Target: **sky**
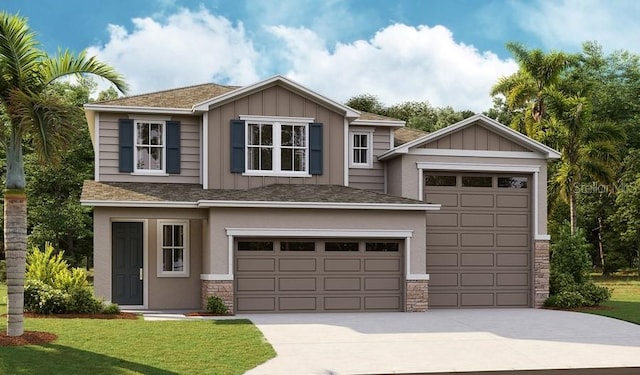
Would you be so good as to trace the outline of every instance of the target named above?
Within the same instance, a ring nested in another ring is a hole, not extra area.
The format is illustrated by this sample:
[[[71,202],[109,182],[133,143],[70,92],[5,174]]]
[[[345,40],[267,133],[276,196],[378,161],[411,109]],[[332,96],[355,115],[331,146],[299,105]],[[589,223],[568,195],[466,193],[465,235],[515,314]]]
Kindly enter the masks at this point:
[[[502,76],[514,73],[518,66],[505,48],[506,42],[519,42],[530,48],[579,52],[584,41],[597,41],[607,53],[622,49],[640,54],[640,1],[628,0],[225,0],[0,0],[0,10],[25,16],[44,49],[53,54],[61,48],[78,52],[84,50],[117,69],[130,85],[130,95],[210,82],[246,86],[279,73],[335,101],[343,102],[357,94],[374,94],[387,106],[411,100],[426,101],[437,107],[450,106],[457,110],[485,111],[491,107],[490,87]],[[99,89],[108,87],[102,82]]]

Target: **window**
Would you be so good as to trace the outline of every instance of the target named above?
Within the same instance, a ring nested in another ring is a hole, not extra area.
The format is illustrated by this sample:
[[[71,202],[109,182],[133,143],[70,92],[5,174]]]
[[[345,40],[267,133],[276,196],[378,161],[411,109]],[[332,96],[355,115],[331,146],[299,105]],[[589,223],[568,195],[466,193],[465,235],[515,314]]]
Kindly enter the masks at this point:
[[[352,131],[350,134],[350,167],[355,168],[370,168],[372,164],[373,135],[373,131]]]
[[[456,176],[452,176],[430,175],[425,175],[425,186],[456,186]]]
[[[399,243],[395,242],[367,242],[366,245],[366,251],[369,252],[398,252],[399,250]]]
[[[189,277],[189,256],[188,221],[168,221],[160,220],[158,223],[158,276],[168,276]]]
[[[308,175],[308,124],[301,124],[274,122],[249,122],[247,124],[247,144],[246,148],[247,172],[258,172],[258,174],[288,174],[292,175],[301,174]]]
[[[281,242],[280,245],[280,250],[283,251],[315,251],[315,242]]]
[[[462,176],[462,186],[465,187],[492,187],[492,184],[493,178],[489,176],[483,176],[479,177],[473,176]]]
[[[119,172],[141,174],[180,174],[181,166],[181,122],[155,116],[145,118],[129,119],[118,119],[118,164]]]
[[[355,252],[359,251],[359,243],[357,242],[325,242],[325,251],[338,251]]]
[[[238,241],[237,247],[239,251],[273,251],[273,242],[267,241]]]
[[[527,177],[498,177],[498,188],[508,188],[527,189],[528,181]]]
[[[164,133],[165,122],[147,122],[135,121],[135,171],[164,171]]]

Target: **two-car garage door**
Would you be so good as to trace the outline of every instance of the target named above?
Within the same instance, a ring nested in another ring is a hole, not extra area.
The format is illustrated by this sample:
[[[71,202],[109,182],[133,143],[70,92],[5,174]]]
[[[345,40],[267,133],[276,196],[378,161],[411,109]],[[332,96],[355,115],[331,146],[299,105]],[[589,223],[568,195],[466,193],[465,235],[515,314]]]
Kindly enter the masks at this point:
[[[403,307],[403,241],[375,239],[298,239],[294,238],[260,239],[240,238],[235,241],[235,305],[237,313],[262,312],[302,312],[323,311],[327,312],[350,311],[401,311]]]
[[[514,175],[442,173],[425,173],[424,198],[426,202],[443,204],[441,210],[427,213],[427,271],[430,275],[429,290],[429,308],[525,307],[531,306],[531,195],[531,182],[529,176]]]

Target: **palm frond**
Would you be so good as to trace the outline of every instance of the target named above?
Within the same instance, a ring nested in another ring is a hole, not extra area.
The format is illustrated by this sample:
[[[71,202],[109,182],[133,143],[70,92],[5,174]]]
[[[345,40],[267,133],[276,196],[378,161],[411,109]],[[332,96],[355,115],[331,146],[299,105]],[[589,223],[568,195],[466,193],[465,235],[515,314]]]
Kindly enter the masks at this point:
[[[9,14],[6,12],[0,12],[0,96],[4,101],[10,94],[11,89],[17,87],[23,89],[30,87],[33,83],[38,81],[37,70],[38,63],[44,55],[35,37],[35,33],[30,30],[27,24],[26,18]]]

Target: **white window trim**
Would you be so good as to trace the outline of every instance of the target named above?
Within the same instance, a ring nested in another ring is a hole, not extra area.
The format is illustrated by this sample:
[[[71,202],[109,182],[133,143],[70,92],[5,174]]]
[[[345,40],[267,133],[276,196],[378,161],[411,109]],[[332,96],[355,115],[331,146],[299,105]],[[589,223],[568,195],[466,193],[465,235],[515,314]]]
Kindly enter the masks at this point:
[[[189,220],[163,220],[157,220],[157,249],[156,253],[157,263],[157,277],[190,277],[190,255]],[[183,225],[183,242],[184,246],[183,253],[183,271],[163,271],[163,225]]]
[[[349,168],[372,168],[373,160],[373,137],[374,131],[362,129],[363,130],[350,130],[349,135]],[[367,135],[367,163],[355,163],[353,160],[354,142],[354,135]]]
[[[311,118],[283,117],[269,117],[241,115],[240,119],[245,120],[245,135],[247,139],[245,139],[245,172],[242,173],[243,176],[259,176],[282,177],[311,177],[309,170],[310,149],[309,148],[309,124],[315,121]],[[249,169],[248,145],[249,129],[249,125],[258,123],[261,124],[272,124],[272,130],[273,143],[272,162],[273,170],[255,170]],[[305,171],[285,171],[281,170],[281,126],[304,126],[306,144],[305,148],[306,152],[305,167]]]
[[[165,176],[169,176],[166,172],[166,155],[167,151],[166,138],[166,120],[162,120],[150,118],[135,118],[133,126],[134,130],[133,139],[133,163],[134,163],[132,175],[142,175]],[[162,169],[158,170],[138,169],[137,167],[138,157],[137,152],[138,142],[137,144],[138,136],[138,123],[147,123],[162,124]]]

